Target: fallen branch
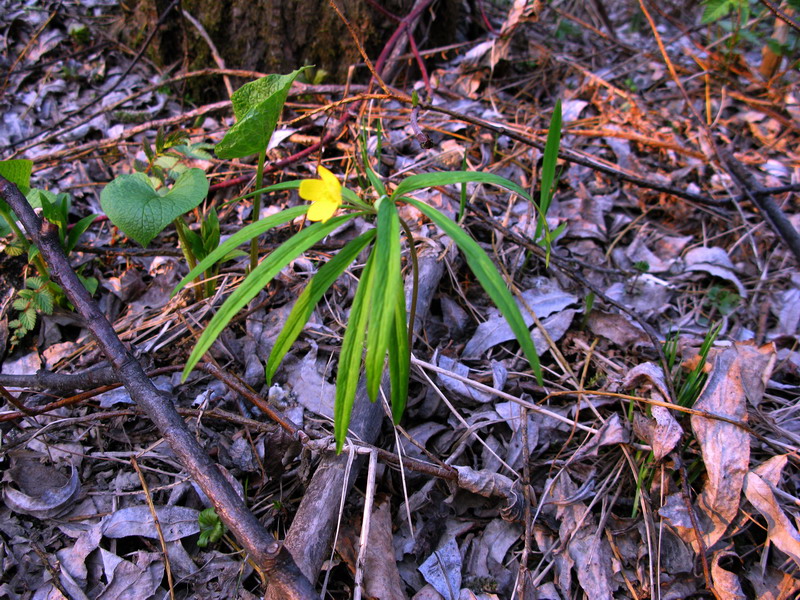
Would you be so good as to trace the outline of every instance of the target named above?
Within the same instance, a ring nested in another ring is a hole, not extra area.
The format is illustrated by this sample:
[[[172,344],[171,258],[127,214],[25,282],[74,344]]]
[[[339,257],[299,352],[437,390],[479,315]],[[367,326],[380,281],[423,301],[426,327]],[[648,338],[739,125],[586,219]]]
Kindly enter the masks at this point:
[[[286,599],[303,599],[317,597],[314,589],[297,567],[291,554],[265,529],[222,475],[216,465],[200,446],[175,408],[172,397],[155,388],[137,360],[119,339],[111,325],[73,271],[59,243],[56,226],[39,218],[15,185],[0,176],[0,195],[15,212],[50,268],[50,277],[60,285],[78,313],[84,318],[86,325],[109,361],[114,371],[133,399],[147,414],[190,475],[208,497],[220,518],[250,555],[271,579],[273,587],[278,587]]]

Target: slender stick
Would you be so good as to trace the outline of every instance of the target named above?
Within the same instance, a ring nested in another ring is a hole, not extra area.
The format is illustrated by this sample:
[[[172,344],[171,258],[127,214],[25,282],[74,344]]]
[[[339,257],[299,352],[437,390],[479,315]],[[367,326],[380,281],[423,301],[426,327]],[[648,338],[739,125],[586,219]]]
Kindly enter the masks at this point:
[[[57,229],[54,225],[39,218],[15,185],[0,176],[0,195],[17,215],[49,266],[52,279],[58,282],[93,336],[132,398],[145,412],[158,429],[184,467],[210,500],[220,518],[233,533],[251,556],[270,576],[273,583],[281,589],[284,598],[297,600],[316,597],[313,586],[299,570],[292,556],[262,525],[245,504],[200,445],[176,410],[173,398],[155,387],[131,352],[120,340],[112,326],[72,269],[59,243]]]

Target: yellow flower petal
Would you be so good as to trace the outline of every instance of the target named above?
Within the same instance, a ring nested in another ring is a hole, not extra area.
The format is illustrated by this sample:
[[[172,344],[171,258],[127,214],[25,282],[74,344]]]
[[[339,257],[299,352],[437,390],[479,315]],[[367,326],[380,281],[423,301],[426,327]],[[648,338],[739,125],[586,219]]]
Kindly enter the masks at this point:
[[[341,185],[335,175],[327,169],[321,165],[317,167],[320,179],[302,181],[299,188],[299,195],[304,199],[313,202],[307,213],[307,218],[312,221],[326,221],[332,217],[342,202]]]
[[[320,201],[313,202],[307,213],[307,219],[311,221],[320,221],[325,222],[331,218],[338,208],[338,203],[320,200]]]
[[[317,171],[322,180],[331,193],[335,194],[340,197],[341,195],[341,185],[336,177],[333,173],[323,166],[319,164]]]
[[[303,180],[300,185],[299,192],[300,197],[306,200],[315,201],[326,197],[327,193],[327,186],[321,179],[314,179],[312,180]]]

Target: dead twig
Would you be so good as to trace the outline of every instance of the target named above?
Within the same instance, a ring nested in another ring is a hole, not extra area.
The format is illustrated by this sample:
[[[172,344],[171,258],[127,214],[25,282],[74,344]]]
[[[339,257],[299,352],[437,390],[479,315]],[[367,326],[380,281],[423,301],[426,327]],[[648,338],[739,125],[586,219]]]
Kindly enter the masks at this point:
[[[154,386],[136,359],[122,343],[113,328],[72,269],[59,243],[56,227],[38,217],[15,185],[0,176],[0,195],[17,215],[48,265],[52,279],[58,282],[110,362],[114,371],[135,401],[145,412],[158,429],[182,464],[211,501],[218,515],[253,558],[282,590],[285,598],[305,599],[315,597],[316,593],[307,578],[301,573],[289,552],[269,534],[222,475],[216,465],[200,446],[176,410],[172,399]]]

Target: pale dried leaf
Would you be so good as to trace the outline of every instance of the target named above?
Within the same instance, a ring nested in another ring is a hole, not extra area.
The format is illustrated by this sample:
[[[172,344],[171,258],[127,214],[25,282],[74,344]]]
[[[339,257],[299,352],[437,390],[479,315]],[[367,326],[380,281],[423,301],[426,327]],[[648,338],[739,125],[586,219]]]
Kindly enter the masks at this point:
[[[407,600],[394,556],[392,541],[392,523],[390,502],[386,501],[375,508],[372,513],[368,542],[366,549],[364,567],[364,589],[368,596],[378,598],[382,600]]]
[[[734,271],[734,266],[727,253],[724,249],[717,247],[699,247],[688,251],[684,257],[686,271],[702,271],[719,278],[724,279],[734,284],[737,289],[738,294],[743,298],[747,298],[747,292],[745,288]]]
[[[633,428],[638,437],[650,445],[653,452],[654,459],[659,462],[675,449],[683,434],[683,430],[668,408],[660,406],[651,406],[651,418],[646,417],[637,411],[634,415]]]
[[[73,506],[75,498],[79,495],[81,488],[77,470],[73,465],[71,469],[71,475],[68,479],[57,469],[31,461],[25,461],[24,463],[9,469],[10,478],[25,491],[21,491],[8,486],[3,489],[3,497],[6,505],[14,512],[31,515],[41,519],[51,518],[61,514]]]
[[[780,507],[776,498],[768,482],[754,472],[749,472],[745,478],[744,491],[748,500],[764,518],[767,522],[769,540],[779,549],[791,557],[800,566],[800,534],[791,521]]]
[[[461,583],[461,573],[462,561],[458,546],[453,537],[448,537],[424,562],[418,569],[426,581],[430,584],[447,600],[458,600]]]
[[[559,535],[562,540],[568,540],[567,545],[568,553],[574,564],[580,586],[588,596],[594,600],[612,600],[616,585],[612,579],[612,555],[608,542],[598,529],[594,516],[588,510],[587,506],[581,502],[570,502],[578,490],[567,473],[562,472],[551,489],[552,499],[558,503],[556,517],[560,524]],[[569,589],[561,588],[564,595],[569,595]],[[563,585],[563,572],[560,581]]]
[[[741,492],[745,476],[748,470],[750,454],[749,434],[744,429],[726,422],[694,415],[690,418],[692,427],[700,445],[706,472],[706,480],[698,504],[706,548],[711,547],[720,539],[738,512]],[[707,382],[694,408],[737,421],[746,420],[746,395],[743,383],[742,369],[750,354],[740,352],[741,345],[737,345],[722,352],[716,357]]]
[[[118,538],[136,536],[158,539],[158,535],[149,506],[143,505],[125,508],[114,512],[103,519],[102,530],[104,536],[110,538]],[[156,507],[156,511],[164,540],[169,542],[184,538],[199,532],[198,511],[190,508],[177,506]]]
[[[109,582],[107,586],[96,600],[140,600],[144,598],[148,598],[157,592],[163,578],[165,569],[161,554],[137,551],[134,555],[134,562],[122,559],[101,548],[104,564],[106,568],[105,575]]]
[[[649,339],[643,330],[635,325],[627,316],[621,314],[609,313],[593,309],[587,320],[587,326],[594,335],[602,336],[622,348],[630,348],[649,343]]]
[[[713,556],[711,570],[711,574],[715,590],[718,596],[719,600],[748,600],[742,590],[738,577],[732,572],[723,568],[719,564],[720,560],[729,556],[737,556],[728,552],[716,552]]]

